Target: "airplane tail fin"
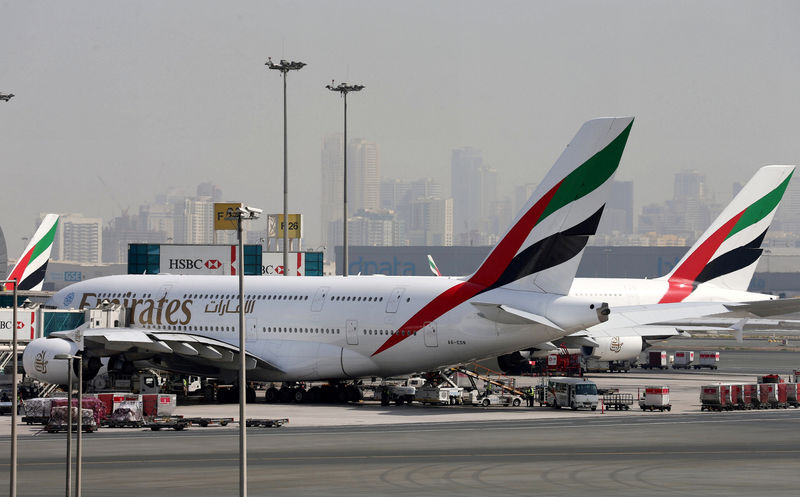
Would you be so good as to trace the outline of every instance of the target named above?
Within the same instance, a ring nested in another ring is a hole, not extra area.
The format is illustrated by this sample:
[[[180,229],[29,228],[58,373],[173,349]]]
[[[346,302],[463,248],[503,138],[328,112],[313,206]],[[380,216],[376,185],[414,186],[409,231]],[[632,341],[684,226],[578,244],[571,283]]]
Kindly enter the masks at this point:
[[[705,284],[732,290],[747,291],[763,249],[761,245],[796,166],[778,165],[761,167],[668,275],[661,277],[669,281],[669,289],[659,303],[681,302],[700,285]]]
[[[47,214],[26,247],[7,279],[16,279],[18,283],[18,290],[41,290],[55,235],[59,216],[55,214]],[[5,290],[12,290],[13,286],[10,282],[4,285]]]
[[[609,188],[620,161],[633,121],[633,117],[592,119],[584,124],[537,188],[501,239],[475,273],[467,281],[487,289],[502,287],[539,292],[567,295],[580,261],[580,257],[589,237],[595,233],[608,196]]]

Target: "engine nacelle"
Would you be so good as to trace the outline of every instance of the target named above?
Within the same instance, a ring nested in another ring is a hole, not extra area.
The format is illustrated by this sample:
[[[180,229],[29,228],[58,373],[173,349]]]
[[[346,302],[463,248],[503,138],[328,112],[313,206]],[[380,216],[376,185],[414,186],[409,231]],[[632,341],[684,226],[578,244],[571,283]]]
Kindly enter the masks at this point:
[[[583,298],[565,296],[554,299],[547,307],[545,317],[566,331],[573,332],[586,329],[597,324],[607,321],[610,311],[607,303]]]
[[[582,349],[583,355],[595,359],[602,361],[631,361],[637,358],[642,350],[643,340],[641,336],[616,336],[614,337],[591,337],[594,341],[598,343],[597,347],[584,346]]]
[[[70,360],[53,359],[55,355],[60,354],[75,355],[78,351],[78,345],[71,341],[60,338],[39,338],[30,342],[26,347],[23,353],[23,366],[26,374],[38,380],[53,384],[64,385],[68,383],[68,367]],[[75,374],[72,381],[76,381],[77,376]]]

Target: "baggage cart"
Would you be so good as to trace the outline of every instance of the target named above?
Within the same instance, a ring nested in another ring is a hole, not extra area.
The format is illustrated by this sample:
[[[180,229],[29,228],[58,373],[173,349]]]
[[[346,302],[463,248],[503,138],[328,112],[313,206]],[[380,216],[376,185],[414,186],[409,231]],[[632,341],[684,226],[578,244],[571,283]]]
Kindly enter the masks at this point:
[[[694,369],[708,368],[712,370],[718,369],[718,365],[720,357],[720,353],[717,351],[701,351],[698,353],[699,359],[698,363],[694,365]]]
[[[52,398],[33,398],[23,401],[23,406],[25,415],[22,418],[22,422],[29,424],[39,424],[46,425],[50,418],[52,403]]]
[[[55,433],[60,431],[64,431],[68,429],[68,416],[72,415],[73,429],[78,429],[78,406],[72,407],[65,406],[53,406],[51,409],[51,415],[45,429],[48,433]],[[80,429],[86,433],[90,433],[97,430],[97,426],[94,416],[94,412],[90,409],[81,409],[81,424]]]
[[[672,365],[673,369],[690,369],[695,358],[695,355],[693,351],[676,351],[674,355],[674,360]]]
[[[730,385],[706,385],[701,387],[700,399],[701,403],[701,411],[715,411],[732,410],[733,406],[731,402],[731,390]]]
[[[170,428],[176,431],[180,431],[191,426],[191,422],[183,418],[183,416],[154,416],[156,417],[148,418],[146,424],[153,431],[158,431],[164,428]]]
[[[207,427],[213,425],[226,426],[230,423],[233,423],[234,418],[220,418],[198,417],[194,417],[190,418],[183,418],[187,421],[193,426],[197,425],[203,427]]]
[[[629,410],[633,404],[633,395],[629,393],[607,393],[602,396],[602,401],[605,408],[609,410]]]
[[[289,422],[289,420],[285,418],[281,419],[266,419],[248,418],[246,421],[246,427],[279,427]]]
[[[666,351],[648,351],[647,354],[646,359],[640,366],[641,368],[646,369],[666,369],[669,367],[668,358]]]
[[[646,386],[643,394],[639,400],[639,405],[643,412],[644,411],[648,410],[651,411],[658,410],[662,412],[665,411],[671,411],[670,394],[669,387],[661,385],[659,386]]]
[[[117,428],[125,428],[123,427],[137,428],[145,426],[145,422],[142,413],[142,402],[138,400],[134,401],[121,401],[116,410],[109,416],[105,422],[106,426]]]

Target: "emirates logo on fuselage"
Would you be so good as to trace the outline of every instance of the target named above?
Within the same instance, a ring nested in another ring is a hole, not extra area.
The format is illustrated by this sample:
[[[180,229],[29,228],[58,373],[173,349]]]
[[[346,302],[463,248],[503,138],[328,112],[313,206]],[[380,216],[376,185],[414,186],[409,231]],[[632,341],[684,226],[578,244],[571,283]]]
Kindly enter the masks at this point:
[[[45,351],[42,351],[35,356],[35,360],[34,365],[36,371],[42,374],[47,374],[47,366],[48,362],[45,358]]]
[[[618,335],[614,337],[612,337],[610,345],[610,350],[613,352],[617,353],[621,351],[623,343]]]

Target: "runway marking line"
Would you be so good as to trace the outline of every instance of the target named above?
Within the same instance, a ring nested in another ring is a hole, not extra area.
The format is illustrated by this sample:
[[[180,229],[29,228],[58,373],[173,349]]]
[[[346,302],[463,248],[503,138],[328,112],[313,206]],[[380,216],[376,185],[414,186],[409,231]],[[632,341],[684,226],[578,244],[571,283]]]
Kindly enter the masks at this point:
[[[299,461],[332,460],[413,459],[471,458],[480,457],[534,457],[573,456],[635,456],[650,455],[655,456],[678,455],[712,455],[737,454],[760,455],[791,454],[800,454],[800,449],[773,450],[734,450],[726,451],[722,450],[712,451],[708,450],[690,451],[683,450],[671,451],[616,451],[604,452],[598,451],[552,452],[488,453],[469,454],[445,453],[404,455],[400,454],[388,455],[374,455],[352,456],[341,455],[331,456],[301,456],[279,457],[248,457],[248,461]],[[190,458],[149,459],[145,462],[156,464],[174,462],[189,463],[239,461],[238,454],[236,457]],[[142,464],[142,459],[136,459],[132,460],[125,459],[121,460],[85,461],[84,466],[123,464]],[[63,466],[64,461],[42,462],[19,463],[19,467],[46,466]],[[9,463],[1,463],[1,467],[10,467]]]

